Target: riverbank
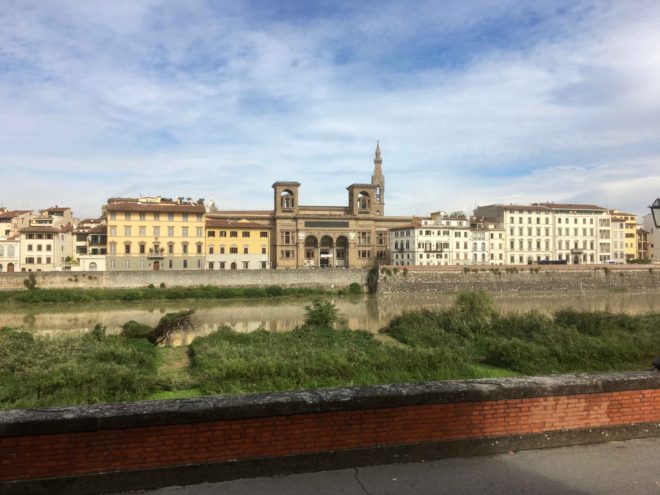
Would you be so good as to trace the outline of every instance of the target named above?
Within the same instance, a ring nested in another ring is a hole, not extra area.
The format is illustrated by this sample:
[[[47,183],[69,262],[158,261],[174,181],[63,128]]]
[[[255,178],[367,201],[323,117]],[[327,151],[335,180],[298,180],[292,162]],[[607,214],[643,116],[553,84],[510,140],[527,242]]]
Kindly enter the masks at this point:
[[[615,371],[649,369],[653,358],[660,350],[660,313],[633,315],[571,311],[562,311],[551,317],[534,312],[519,314],[499,314],[486,295],[460,294],[455,305],[449,309],[412,311],[395,318],[382,331],[385,339],[368,331],[335,330],[310,318],[309,310],[305,323],[290,332],[257,331],[243,334],[225,326],[203,337],[197,337],[186,347],[154,347],[136,334],[108,335],[98,328],[89,334],[64,337],[45,337],[10,329],[0,330],[0,408],[37,407],[133,400],[187,397],[206,394],[239,394],[257,391],[278,391],[340,386],[366,385],[468,378],[584,371]]]

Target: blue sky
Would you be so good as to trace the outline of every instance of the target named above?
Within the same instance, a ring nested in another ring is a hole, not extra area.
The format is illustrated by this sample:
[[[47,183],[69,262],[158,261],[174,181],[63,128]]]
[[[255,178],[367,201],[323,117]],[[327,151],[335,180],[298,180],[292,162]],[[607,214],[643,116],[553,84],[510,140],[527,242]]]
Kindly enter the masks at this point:
[[[268,208],[272,206],[272,181],[298,180],[303,204],[347,204],[346,185],[370,180],[376,139],[382,143],[388,214],[424,214],[438,210],[470,210],[478,204],[545,201],[594,203],[641,214],[660,192],[660,5],[656,0],[596,1],[493,0],[416,2],[260,1],[249,2],[129,0],[0,1],[0,206],[39,209],[56,204],[72,206],[78,216],[96,216],[108,196],[156,195],[213,198],[221,209]]]

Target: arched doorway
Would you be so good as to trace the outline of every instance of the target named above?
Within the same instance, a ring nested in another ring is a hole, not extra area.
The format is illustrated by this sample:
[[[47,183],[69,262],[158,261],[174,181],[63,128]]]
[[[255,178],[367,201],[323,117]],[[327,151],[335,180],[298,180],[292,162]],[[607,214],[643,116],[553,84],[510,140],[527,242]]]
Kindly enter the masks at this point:
[[[4,265],[0,264],[0,272],[4,271],[3,270],[3,266]],[[8,269],[7,271],[9,271]]]
[[[152,265],[153,271],[159,271],[160,269],[160,261],[154,261]]]
[[[318,266],[318,259],[319,255],[318,250],[319,245],[318,240],[315,236],[310,235],[305,238],[304,247],[304,267],[314,267]]]
[[[8,263],[7,268],[7,272],[13,272],[15,271],[15,267],[13,263]]]
[[[97,266],[96,262],[91,262],[88,267],[89,271],[97,271]]]
[[[334,265],[334,242],[331,237],[326,235],[322,237],[320,243],[319,266],[322,268],[326,268]]]
[[[231,270],[235,270],[237,269],[237,265],[236,262],[232,262],[230,266]]]
[[[335,251],[336,255],[335,266],[340,267],[348,267],[348,262],[349,246],[347,237],[342,235],[337,238],[336,242]]]

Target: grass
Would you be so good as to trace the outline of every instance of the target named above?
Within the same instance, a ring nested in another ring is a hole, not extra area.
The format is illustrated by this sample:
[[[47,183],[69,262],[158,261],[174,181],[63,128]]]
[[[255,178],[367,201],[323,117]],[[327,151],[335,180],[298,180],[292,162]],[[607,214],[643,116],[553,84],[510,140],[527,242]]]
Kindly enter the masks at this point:
[[[392,320],[382,332],[414,348],[437,349],[460,349],[474,361],[523,374],[547,374],[563,372],[612,371],[623,370],[648,369],[654,357],[660,353],[660,314],[652,313],[641,315],[616,314],[605,312],[560,311],[549,317],[536,312],[502,315],[495,312],[487,295],[460,295],[454,308],[437,311],[423,310],[406,313]]]
[[[5,328],[0,330],[0,409],[43,407],[152,399],[184,398],[210,394],[233,394],[483,377],[501,377],[564,372],[648,369],[655,355],[660,354],[660,313],[633,315],[562,310],[549,317],[535,312],[502,315],[495,311],[489,297],[478,292],[458,295],[455,305],[447,310],[421,310],[405,313],[395,318],[381,332],[389,337],[384,340],[368,332],[333,328],[340,316],[329,302],[317,301],[307,307],[306,323],[290,332],[270,332],[263,330],[243,334],[223,326],[207,336],[195,338],[189,346],[173,347],[153,345],[148,339],[155,329],[129,321],[121,335],[107,336],[100,326],[87,335],[64,337],[36,337],[29,333]],[[175,319],[189,316],[189,310],[164,316],[156,329]]]
[[[166,288],[148,287],[136,289],[86,289],[78,288],[56,289],[41,289],[0,291],[0,303],[34,304],[39,303],[85,303],[103,301],[121,301],[126,302],[135,301],[173,300],[196,299],[233,299],[244,298],[251,299],[287,296],[314,296],[326,294],[348,295],[361,293],[361,287],[357,284],[352,284],[345,288],[334,291],[311,288],[284,288],[279,286],[257,287],[220,287],[211,285],[192,287],[174,287]]]

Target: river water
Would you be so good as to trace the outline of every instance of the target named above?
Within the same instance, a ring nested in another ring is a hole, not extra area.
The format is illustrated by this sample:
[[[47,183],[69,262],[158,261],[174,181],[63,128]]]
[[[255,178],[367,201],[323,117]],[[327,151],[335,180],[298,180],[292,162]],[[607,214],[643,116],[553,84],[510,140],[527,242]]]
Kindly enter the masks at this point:
[[[165,313],[187,309],[194,309],[196,327],[194,331],[176,337],[173,344],[188,344],[196,335],[206,335],[221,325],[228,325],[239,331],[251,331],[261,327],[274,331],[288,331],[303,322],[307,300],[302,299],[280,298],[282,299],[202,301],[162,301],[156,302],[41,305],[0,308],[0,327],[6,326],[28,330],[40,334],[57,335],[87,331],[99,323],[107,327],[109,332],[117,332],[122,324],[130,320],[134,320],[154,326]],[[503,312],[524,312],[533,310],[548,314],[566,308],[594,311],[624,312],[634,314],[648,312],[660,312],[660,292],[604,292],[586,294],[557,293],[493,295],[493,299],[496,307]],[[362,329],[375,332],[384,326],[395,316],[407,310],[418,308],[446,308],[452,305],[454,297],[450,295],[399,294],[399,295],[364,296],[334,299],[347,328]]]

